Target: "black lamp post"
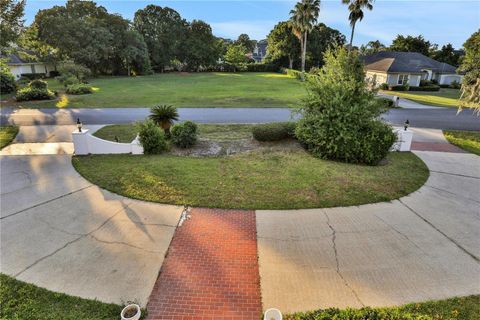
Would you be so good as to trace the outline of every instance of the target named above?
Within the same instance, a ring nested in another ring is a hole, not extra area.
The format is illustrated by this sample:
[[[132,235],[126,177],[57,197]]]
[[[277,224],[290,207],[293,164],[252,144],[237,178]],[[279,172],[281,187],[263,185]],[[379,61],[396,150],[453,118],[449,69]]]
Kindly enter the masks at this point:
[[[77,127],[80,133],[81,131],[82,133],[82,127],[83,125],[79,118],[77,118]]]
[[[409,120],[407,119],[404,124],[404,129],[406,132],[409,126]]]

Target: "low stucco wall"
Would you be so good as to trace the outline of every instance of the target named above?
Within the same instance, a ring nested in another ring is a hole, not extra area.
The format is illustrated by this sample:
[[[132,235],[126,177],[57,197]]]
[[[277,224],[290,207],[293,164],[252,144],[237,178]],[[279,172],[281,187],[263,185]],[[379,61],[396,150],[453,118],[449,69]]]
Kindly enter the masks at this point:
[[[76,131],[72,132],[72,138],[74,145],[74,152],[76,155],[99,154],[143,154],[143,148],[140,144],[137,138],[130,143],[120,143],[104,140],[94,136],[90,133],[88,129],[86,129],[81,132]]]

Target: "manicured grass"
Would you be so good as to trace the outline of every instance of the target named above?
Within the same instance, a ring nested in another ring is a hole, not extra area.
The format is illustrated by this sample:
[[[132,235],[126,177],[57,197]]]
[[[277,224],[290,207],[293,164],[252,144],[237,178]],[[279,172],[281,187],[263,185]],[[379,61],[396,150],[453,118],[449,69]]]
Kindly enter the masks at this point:
[[[199,138],[210,139],[220,141],[228,141],[242,139],[247,139],[252,137],[251,130],[254,125],[246,124],[231,124],[227,125],[205,124],[198,124],[198,128]],[[111,141],[115,141],[115,137],[119,138],[119,142],[128,143],[132,141],[136,137],[138,130],[135,124],[124,124],[120,125],[112,125],[106,126],[93,133],[93,135],[102,139]]]
[[[18,103],[13,103],[14,106],[29,108],[66,107],[79,108],[134,107],[151,107],[158,104],[171,104],[177,107],[286,107],[298,104],[300,100],[306,93],[303,84],[299,81],[287,75],[275,73],[172,73],[133,77],[106,77],[90,79],[90,83],[96,90],[94,94],[84,95],[68,95],[57,101],[45,101]],[[54,90],[64,90],[55,79],[49,79],[49,89]]]
[[[377,312],[382,314],[382,317],[375,317],[371,316],[361,317],[353,317],[354,314],[358,315],[362,311],[351,310],[348,313],[344,311],[332,309],[326,310],[320,310],[303,313],[298,313],[290,315],[286,315],[283,319],[290,320],[342,320],[353,319],[372,320],[376,319],[393,320],[405,320],[413,318],[406,316],[406,314],[416,315],[417,317],[412,319],[419,319],[419,316],[427,316],[420,319],[425,320],[478,320],[480,315],[480,295],[472,296],[435,301],[408,304],[400,307],[384,308],[377,308],[368,313],[370,314]]]
[[[445,88],[441,88],[438,92],[433,92],[411,91],[407,92],[395,91],[381,91],[382,93],[391,95],[395,95],[404,98],[408,99],[421,104],[437,106],[444,107],[452,107],[457,108],[459,104],[458,100],[460,96],[460,90],[456,89]]]
[[[16,126],[0,126],[0,149],[2,149],[11,143],[16,136],[18,132],[18,127]]]
[[[428,176],[428,170],[424,163],[412,153],[390,153],[387,159],[387,164],[377,167],[348,164],[318,159],[303,151],[259,150],[232,156],[203,158],[166,155],[144,156],[118,155],[105,155],[75,156],[72,161],[74,166],[84,177],[103,188],[128,197],[163,203],[219,208],[278,209],[325,207],[356,205],[395,199],[412,192],[424,184]]]
[[[119,319],[122,307],[118,305],[104,303],[97,301],[80,298],[50,291],[15,279],[4,274],[0,274],[0,319],[24,319],[49,320],[54,319],[63,320],[70,319],[68,320],[89,319],[93,320],[102,319]]]
[[[467,151],[475,154],[480,156],[480,131],[465,131],[445,130],[444,134],[447,140],[451,143]]]

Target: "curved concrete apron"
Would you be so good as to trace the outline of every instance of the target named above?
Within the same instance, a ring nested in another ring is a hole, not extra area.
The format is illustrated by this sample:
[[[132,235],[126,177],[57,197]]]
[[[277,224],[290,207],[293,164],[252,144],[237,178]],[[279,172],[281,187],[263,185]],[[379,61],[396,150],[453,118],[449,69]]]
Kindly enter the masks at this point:
[[[145,306],[158,274],[183,208],[175,206],[156,204],[124,198],[101,189],[82,178],[71,165],[71,156],[65,155],[45,156],[0,156],[1,172],[1,218],[0,222],[1,242],[0,271],[16,278],[48,289],[86,298],[98,299],[102,301],[118,303],[133,301]]]
[[[472,154],[414,151],[430,168],[430,176],[426,184],[417,191],[398,200],[368,205],[322,209],[274,211],[256,211],[257,232],[263,308],[276,307],[285,312],[303,311],[329,307],[340,307],[385,306],[480,293],[480,157]]]

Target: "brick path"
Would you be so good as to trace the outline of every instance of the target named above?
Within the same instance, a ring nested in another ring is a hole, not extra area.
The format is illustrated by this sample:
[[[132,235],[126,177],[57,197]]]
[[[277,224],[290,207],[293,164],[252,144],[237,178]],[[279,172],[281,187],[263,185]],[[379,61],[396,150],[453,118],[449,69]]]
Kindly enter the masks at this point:
[[[207,209],[192,209],[190,213],[191,217],[176,231],[160,273],[150,297],[147,307],[149,319],[259,319],[262,311],[257,253],[255,211]]]
[[[413,141],[411,147],[412,150],[423,151],[449,152],[454,153],[465,153],[465,151],[456,146],[449,143],[437,142],[417,142]]]

